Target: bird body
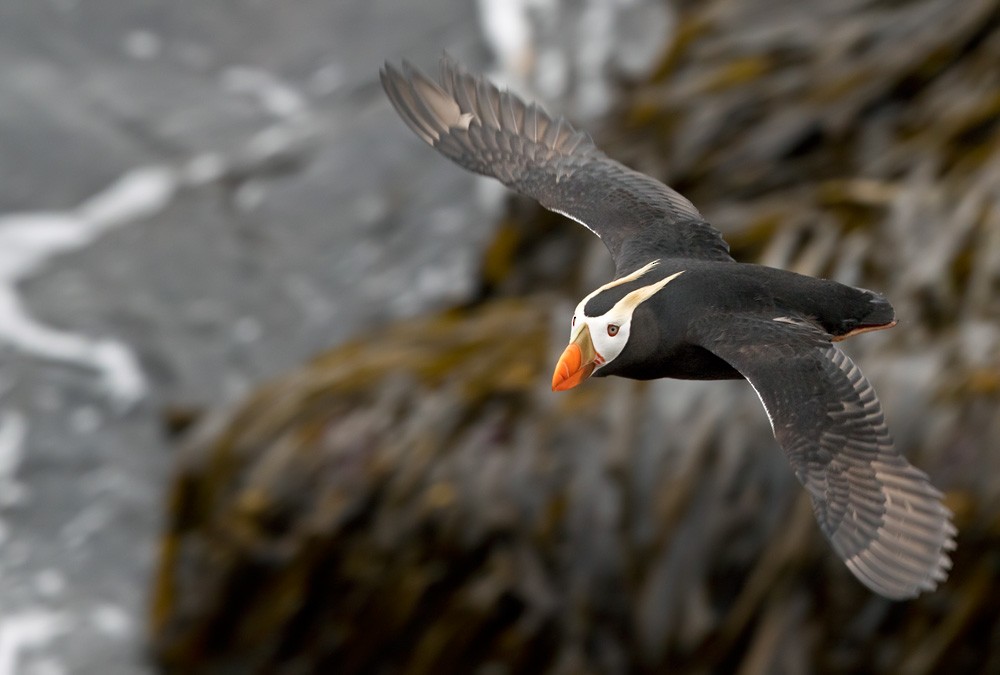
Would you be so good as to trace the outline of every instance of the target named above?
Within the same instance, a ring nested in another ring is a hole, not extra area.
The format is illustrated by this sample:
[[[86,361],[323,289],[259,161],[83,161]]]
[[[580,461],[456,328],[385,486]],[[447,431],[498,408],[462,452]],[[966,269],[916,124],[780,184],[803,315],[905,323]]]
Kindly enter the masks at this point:
[[[610,287],[589,299],[582,308],[587,317],[600,317],[629,292],[679,272],[684,273],[670,283],[669,293],[658,293],[637,307],[632,317],[633,331],[620,356],[593,374],[597,376],[617,375],[640,380],[664,378],[687,379],[743,379],[742,375],[729,364],[697,344],[689,329],[693,325],[716,325],[720,335],[733,328],[726,317],[742,313],[758,314],[776,320],[794,318],[814,325],[837,340],[871,329],[889,327],[896,321],[892,305],[882,295],[835,282],[759,265],[676,259],[667,259],[635,281]]]
[[[604,155],[587,134],[469,73],[445,56],[437,82],[404,61],[401,71],[387,63],[381,74],[383,87],[400,116],[421,139],[464,168],[493,178],[588,228],[605,243],[616,265],[615,278],[580,300],[570,321],[570,340],[553,373],[552,390],[571,389],[592,376],[616,375],[634,379],[747,379],[761,400],[775,436],[811,498],[818,523],[839,556],[862,583],[888,598],[908,599],[946,579],[956,531],[938,490],[894,448],[876,392],[857,366],[832,343],[860,333],[890,327],[897,323],[892,305],[878,293],[779,269],[734,261],[723,238],[686,198],[667,186]]]

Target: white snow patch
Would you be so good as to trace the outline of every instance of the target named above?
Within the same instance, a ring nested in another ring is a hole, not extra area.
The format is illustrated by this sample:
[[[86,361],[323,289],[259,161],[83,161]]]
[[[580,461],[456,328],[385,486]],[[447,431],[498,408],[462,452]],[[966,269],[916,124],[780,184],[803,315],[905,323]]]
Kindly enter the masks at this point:
[[[306,99],[294,88],[273,74],[261,69],[244,66],[230,67],[222,75],[223,86],[233,93],[245,96],[250,99],[266,113],[278,119],[301,117],[307,112],[308,106]]]
[[[534,31],[528,15],[548,7],[553,3],[535,0],[478,0],[478,6],[481,29],[485,38],[500,62],[501,67],[507,74],[525,77],[532,61],[532,44]]]
[[[234,205],[240,211],[245,213],[253,211],[257,209],[264,203],[267,193],[265,186],[262,182],[255,180],[247,180],[240,185],[235,191],[233,198]]]
[[[326,96],[334,93],[346,84],[347,80],[347,73],[346,69],[342,64],[336,63],[328,63],[317,69],[310,77],[308,84],[309,89],[314,95],[321,96]]]
[[[171,201],[178,187],[177,173],[164,167],[148,166],[128,171],[117,180],[70,211],[13,213],[0,216],[0,341],[40,358],[63,362],[97,371],[112,401],[121,409],[129,408],[146,394],[145,380],[133,354],[125,345],[113,340],[99,340],[56,329],[37,322],[23,304],[17,288],[20,282],[37,273],[55,256],[90,245],[108,230],[150,217],[163,210]]]
[[[502,79],[538,92],[546,100],[564,99],[577,118],[593,118],[607,111],[614,99],[614,81],[619,74],[637,78],[646,74],[658,63],[665,48],[672,40],[676,25],[673,9],[661,0],[478,0],[479,22],[483,36],[496,58]]]
[[[183,168],[181,172],[183,181],[186,185],[197,186],[209,184],[219,180],[225,176],[228,169],[225,158],[219,153],[204,153],[193,157]]]
[[[0,283],[18,281],[36,272],[41,265],[55,255],[84,246],[87,242],[86,225],[71,213],[56,213],[34,212],[19,214],[8,214],[0,216]]]
[[[70,548],[78,548],[88,541],[94,535],[105,528],[112,520],[113,514],[106,504],[97,503],[82,511],[63,526],[60,534]]]
[[[104,389],[117,409],[126,410],[139,401],[146,393],[145,379],[131,351],[123,344],[110,340],[99,340],[55,329],[37,322],[26,310],[12,285],[0,285],[0,342],[6,342],[29,354],[45,359],[66,363],[97,371]]]
[[[12,615],[7,614],[0,621],[0,675],[17,675],[20,671],[18,667],[23,651],[43,646],[68,629],[68,620],[63,614],[46,611],[35,610]]]
[[[88,236],[85,243],[90,243],[106,230],[156,215],[169,205],[178,187],[178,179],[176,170],[160,166],[146,166],[129,170],[108,187],[82,203],[77,210],[76,215],[85,222],[85,230]]]
[[[52,598],[59,595],[65,591],[67,584],[65,577],[60,573],[54,569],[46,569],[37,573],[34,578],[34,586],[39,595],[46,598]]]
[[[314,139],[314,130],[307,125],[297,125],[278,123],[265,128],[250,138],[245,147],[241,159],[245,163],[262,169],[300,157],[308,144]]]
[[[40,272],[53,257],[88,246],[111,229],[150,218],[167,208],[181,188],[198,188],[236,175],[245,180],[256,174],[268,174],[302,158],[315,139],[316,130],[308,123],[310,117],[306,97],[268,72],[258,69],[241,67],[228,69],[223,76],[224,87],[250,98],[278,121],[250,137],[239,150],[227,156],[209,152],[197,155],[177,167],[145,166],[126,171],[120,178],[73,209],[65,211],[0,214],[0,344],[7,344],[40,358],[97,371],[104,389],[118,412],[129,409],[148,394],[145,378],[134,354],[127,345],[115,340],[91,338],[39,324],[24,305],[17,284]],[[126,50],[141,59],[162,50],[158,35],[135,30],[126,37]],[[241,206],[252,209],[263,196],[253,185],[239,192]],[[82,428],[93,428],[93,415],[81,415],[75,420]]]
[[[91,617],[96,628],[102,633],[111,638],[122,639],[128,638],[132,634],[133,622],[126,611],[117,605],[109,604],[103,604],[96,607],[91,613]]]
[[[156,58],[162,53],[163,47],[163,41],[161,37],[147,30],[133,30],[127,33],[123,41],[123,49],[127,55],[138,60],[148,60]]]

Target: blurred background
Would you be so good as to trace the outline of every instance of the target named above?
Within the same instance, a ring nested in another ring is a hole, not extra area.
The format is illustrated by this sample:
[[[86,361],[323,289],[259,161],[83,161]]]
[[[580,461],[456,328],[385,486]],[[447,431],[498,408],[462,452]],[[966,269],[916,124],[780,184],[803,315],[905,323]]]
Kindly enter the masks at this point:
[[[1000,672],[1000,230],[1000,3],[991,1],[579,0],[158,1],[48,0],[0,4],[0,631],[0,674],[235,673]],[[587,232],[450,165],[412,135],[390,109],[376,78],[382,61],[408,58],[431,73],[442,50],[585,127],[611,156],[668,182],[691,199],[732,244],[734,256],[876,289],[893,299],[900,325],[845,345],[879,391],[898,445],[945,493],[960,531],[951,581],[908,604],[878,598],[856,583],[822,537],[752,390],[743,383],[595,381],[561,396],[547,390],[574,304],[612,273],[607,252]]]

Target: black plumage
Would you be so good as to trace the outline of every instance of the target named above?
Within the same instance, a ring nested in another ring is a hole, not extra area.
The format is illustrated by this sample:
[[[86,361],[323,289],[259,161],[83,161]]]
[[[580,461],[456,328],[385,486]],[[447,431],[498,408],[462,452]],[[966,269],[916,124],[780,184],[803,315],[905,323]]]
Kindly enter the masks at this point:
[[[468,170],[496,178],[514,190],[537,199],[543,206],[579,222],[599,236],[611,252],[620,276],[661,256],[731,261],[728,244],[687,199],[662,183],[610,159],[594,145],[588,133],[577,131],[562,118],[551,118],[535,104],[527,105],[517,97],[465,72],[446,57],[442,59],[440,85],[404,61],[402,73],[387,63],[382,73],[382,84],[397,111],[415,133],[450,159]]]
[[[667,186],[602,154],[587,134],[467,72],[445,56],[437,83],[406,62],[400,70],[387,63],[381,74],[382,85],[402,118],[421,139],[466,169],[492,177],[587,227],[602,239],[616,263],[615,278],[583,299],[572,316],[571,341],[555,370],[553,389],[571,388],[590,376],[617,375],[631,378],[748,379],[762,401],[776,437],[811,498],[819,526],[856,577],[877,593],[896,599],[912,597],[946,579],[956,532],[938,490],[894,448],[874,389],[854,363],[831,343],[858,333],[896,325],[892,305],[878,293],[782,270],[733,261],[725,241],[688,200]]]

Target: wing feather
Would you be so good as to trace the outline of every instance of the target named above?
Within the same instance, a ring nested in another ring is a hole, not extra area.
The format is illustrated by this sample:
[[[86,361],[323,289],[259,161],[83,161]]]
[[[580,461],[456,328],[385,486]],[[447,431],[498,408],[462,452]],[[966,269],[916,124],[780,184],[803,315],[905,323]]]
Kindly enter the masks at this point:
[[[620,275],[658,258],[681,257],[731,261],[726,242],[687,199],[661,182],[630,169],[601,153],[587,133],[573,128],[564,118],[551,118],[537,104],[527,104],[510,92],[502,91],[484,79],[472,76],[446,57],[441,62],[441,82],[436,82],[406,61],[400,70],[387,63],[380,75],[389,100],[409,127],[423,140],[466,169],[498,179],[511,188],[538,200],[542,205],[585,225],[602,239],[611,252]]]
[[[729,315],[702,321],[692,329],[699,343],[730,363],[752,383],[770,416],[775,436],[787,454],[795,474],[809,492],[819,525],[850,570],[869,588],[891,599],[905,599],[931,589],[945,579],[952,564],[946,552],[954,548],[955,529],[940,492],[931,485],[926,474],[910,464],[894,447],[875,391],[856,364],[830,342],[830,336],[808,321],[777,321],[758,315]]]

